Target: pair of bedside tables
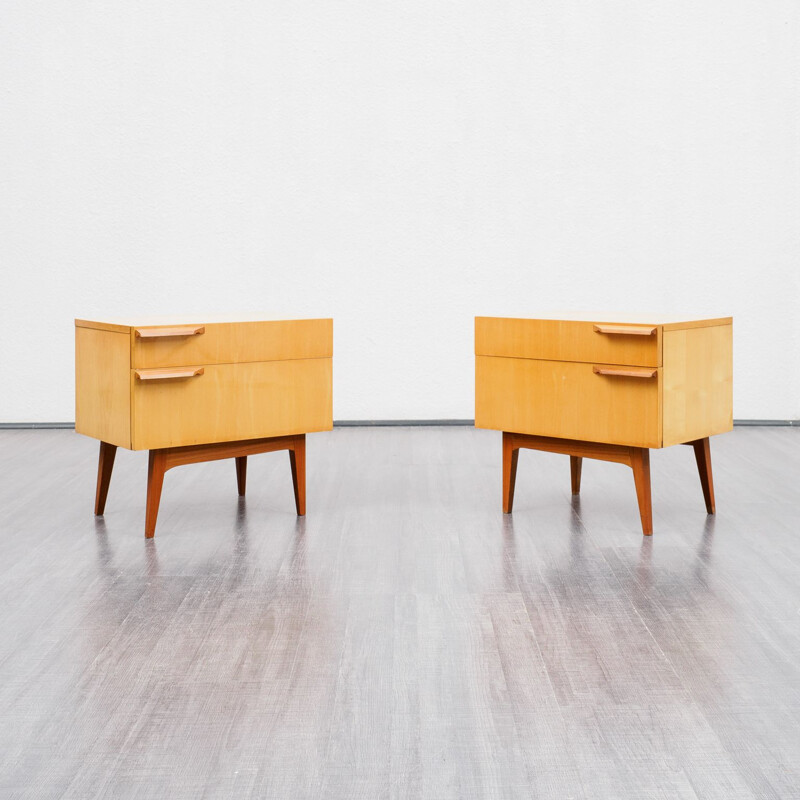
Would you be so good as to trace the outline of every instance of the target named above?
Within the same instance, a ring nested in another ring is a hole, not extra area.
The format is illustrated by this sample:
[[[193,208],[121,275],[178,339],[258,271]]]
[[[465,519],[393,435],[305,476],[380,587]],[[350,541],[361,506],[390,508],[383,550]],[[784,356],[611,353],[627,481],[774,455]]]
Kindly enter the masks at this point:
[[[239,494],[245,494],[247,455],[283,449],[289,450],[297,514],[305,514],[305,433],[332,429],[332,319],[183,322],[172,320],[76,321],[76,431],[100,440],[95,514],[103,514],[117,447],[149,451],[145,536],[153,537],[165,471],[178,465],[234,457]],[[626,319],[521,319],[477,317],[475,327],[476,380],[475,426],[503,431],[503,511],[512,512],[519,448],[528,448],[570,455],[573,494],[579,492],[583,457],[622,463],[632,467],[644,535],[653,533],[648,449],[678,444],[693,445],[708,513],[715,513],[709,437],[732,429],[732,318],[678,320],[646,316]]]

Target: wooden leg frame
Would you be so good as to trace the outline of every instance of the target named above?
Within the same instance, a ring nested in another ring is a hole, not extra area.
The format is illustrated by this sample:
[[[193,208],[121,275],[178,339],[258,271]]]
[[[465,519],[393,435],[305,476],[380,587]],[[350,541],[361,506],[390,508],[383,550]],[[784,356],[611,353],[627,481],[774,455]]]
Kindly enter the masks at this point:
[[[653,534],[649,450],[644,448],[503,432],[503,511],[508,514],[512,512],[519,448],[525,448],[570,455],[571,482],[572,494],[578,494],[580,490],[582,461],[584,457],[620,463],[632,468],[644,536]],[[694,449],[707,511],[710,515],[715,513],[715,505],[709,439],[705,438],[685,443]]]
[[[165,471],[180,465],[235,457],[238,494],[244,497],[246,485],[247,456],[284,449],[289,453],[297,515],[305,515],[305,434],[300,435],[151,450],[149,454],[145,530],[147,539],[154,536]],[[652,516],[649,450],[644,448],[503,432],[503,512],[512,513],[519,449],[524,448],[570,455],[571,488],[574,495],[580,493],[582,462],[584,457],[620,463],[632,468],[643,532],[646,536],[652,534]],[[693,447],[700,477],[707,513],[715,514],[715,503],[709,439],[704,438],[685,443]],[[100,447],[95,506],[95,515],[103,515],[117,447],[101,441]]]
[[[173,467],[193,463],[230,458],[235,458],[237,484],[239,496],[244,496],[246,487],[247,456],[285,449],[289,452],[296,508],[298,516],[305,515],[306,486],[305,481],[305,434],[299,435],[149,450],[145,529],[146,539],[154,536],[165,472]],[[95,507],[95,515],[103,515],[117,447],[101,441]]]

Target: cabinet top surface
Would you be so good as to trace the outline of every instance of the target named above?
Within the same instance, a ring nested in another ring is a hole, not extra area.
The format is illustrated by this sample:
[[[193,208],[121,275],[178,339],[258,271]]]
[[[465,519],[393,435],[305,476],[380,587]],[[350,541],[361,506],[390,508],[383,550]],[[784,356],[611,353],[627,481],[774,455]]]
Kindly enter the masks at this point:
[[[91,318],[75,318],[75,327],[86,327],[116,330],[124,328],[159,327],[163,326],[192,325],[257,322],[296,321],[316,319],[331,319],[327,317],[308,315],[278,314],[200,314],[152,315]]]
[[[639,313],[623,312],[609,312],[573,312],[534,314],[524,317],[494,316],[479,316],[475,319],[514,319],[581,322],[612,324],[618,323],[625,324],[663,326],[710,326],[732,324],[732,317],[700,316],[643,312]]]

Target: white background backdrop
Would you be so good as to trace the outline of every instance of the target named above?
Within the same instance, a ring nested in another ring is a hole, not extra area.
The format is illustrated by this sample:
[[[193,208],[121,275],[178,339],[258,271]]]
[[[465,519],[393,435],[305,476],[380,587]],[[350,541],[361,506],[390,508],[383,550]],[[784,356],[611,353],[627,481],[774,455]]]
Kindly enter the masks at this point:
[[[735,418],[800,418],[800,5],[794,0],[548,0],[299,2],[295,0],[106,0],[4,0],[0,16],[0,421],[68,421],[73,419],[73,317],[133,313],[252,312],[276,308],[335,317],[335,419],[471,418],[473,414],[473,315],[531,315],[556,310],[609,309],[735,316]]]

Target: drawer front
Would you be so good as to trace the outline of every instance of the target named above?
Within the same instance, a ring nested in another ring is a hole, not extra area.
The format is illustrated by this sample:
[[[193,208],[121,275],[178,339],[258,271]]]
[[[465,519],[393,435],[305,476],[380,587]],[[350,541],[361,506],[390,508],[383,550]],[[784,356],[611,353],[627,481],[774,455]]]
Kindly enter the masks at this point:
[[[610,443],[642,447],[660,447],[661,429],[659,398],[660,369],[583,363],[479,356],[476,360],[476,396],[475,423],[476,427],[539,435]],[[644,376],[654,373],[653,377],[634,377],[617,374],[624,371]]]
[[[300,320],[224,323],[134,328],[131,333],[132,345],[132,366],[139,368],[147,368],[235,363],[314,358],[331,358],[333,348],[333,319]]]
[[[493,356],[640,366],[661,366],[661,327],[653,325],[639,325],[598,322],[477,317],[475,323],[475,351],[477,356]]]
[[[332,359],[303,359],[294,360],[198,366],[190,369],[173,369],[181,377],[170,378],[139,371],[144,380],[131,370],[133,449],[150,449],[304,433],[332,429]],[[170,370],[160,369],[162,375]]]

